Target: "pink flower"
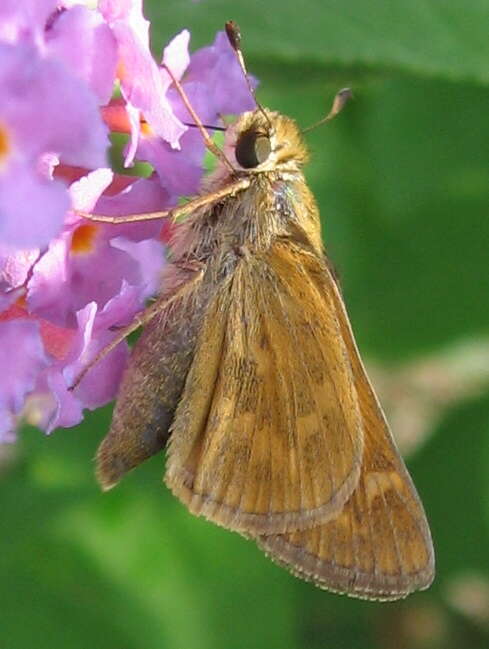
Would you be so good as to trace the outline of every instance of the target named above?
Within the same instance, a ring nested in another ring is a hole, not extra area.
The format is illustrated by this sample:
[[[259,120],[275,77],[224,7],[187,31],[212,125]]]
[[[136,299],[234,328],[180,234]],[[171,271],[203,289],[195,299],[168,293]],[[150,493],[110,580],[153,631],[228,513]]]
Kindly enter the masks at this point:
[[[103,308],[121,289],[124,282],[136,287],[139,295],[138,308],[143,308],[145,299],[154,293],[158,286],[159,276],[163,262],[163,246],[156,238],[161,227],[160,222],[116,226],[90,222],[74,215],[66,223],[60,235],[51,241],[48,248],[33,266],[31,276],[27,283],[27,304],[31,312],[62,326],[74,326],[78,312],[90,302],[95,301],[99,308]],[[133,204],[136,211],[158,210],[167,195],[159,184],[150,180],[135,180],[134,184],[128,186],[120,196],[105,199],[102,203],[105,213],[110,213],[110,203],[123,204],[129,211]],[[107,169],[100,169],[72,184],[71,189],[73,207],[85,211],[92,211],[99,197],[112,181],[114,175]]]
[[[44,34],[45,53],[50,58],[63,62],[75,76],[85,81],[100,104],[106,104],[110,99],[112,94],[118,59],[117,42],[112,31],[100,13],[81,5],[76,5],[69,9],[55,14],[47,25]]]
[[[38,323],[31,322],[25,318],[13,321],[0,321],[0,366],[5,369],[0,374],[0,442],[12,441],[16,423],[15,418],[20,412],[24,404],[26,396],[34,389],[36,381],[39,375],[49,364],[41,342]],[[10,368],[7,373],[6,368]]]
[[[139,133],[139,118],[142,113],[154,132],[166,141],[174,148],[178,148],[179,138],[187,130],[174,114],[166,96],[166,88],[159,69],[150,52],[149,45],[149,22],[145,20],[142,14],[142,0],[119,2],[112,0],[101,0],[99,4],[100,11],[109,25],[117,42],[119,62],[118,74],[121,84],[121,89],[132,118],[132,146],[130,147],[126,163],[132,162]]]
[[[68,7],[60,0],[2,0],[0,14],[0,365],[13,370],[0,376],[0,441],[12,441],[18,419],[24,417],[48,432],[59,426],[73,426],[82,420],[84,408],[94,409],[114,398],[128,355],[127,343],[120,343],[88,372],[74,391],[68,390],[80,372],[144,306],[147,298],[158,291],[170,223],[154,221],[115,225],[90,222],[77,215],[76,209],[116,216],[162,210],[177,203],[181,196],[196,192],[202,179],[205,148],[199,131],[184,124],[192,121],[165,68],[156,64],[149,51],[148,22],[144,19],[141,0],[100,0],[98,10],[79,5]],[[222,115],[251,109],[254,103],[233,52],[222,32],[212,45],[189,55],[190,34],[185,29],[164,48],[163,61],[181,82],[201,119],[211,125],[218,125]],[[154,171],[146,179],[115,174],[106,166],[107,128],[130,135],[124,158],[127,166],[134,160],[151,163]],[[119,82],[123,98],[111,99],[115,82]]]
[[[42,155],[51,152],[67,164],[91,167],[103,166],[106,160],[105,153],[108,142],[106,130],[101,120],[94,97],[85,84],[69,74],[61,63],[41,58],[36,49],[30,44],[9,45],[0,43],[0,215],[0,242],[19,249],[46,245],[60,229],[70,204],[68,192],[64,184],[49,177],[40,167]]]

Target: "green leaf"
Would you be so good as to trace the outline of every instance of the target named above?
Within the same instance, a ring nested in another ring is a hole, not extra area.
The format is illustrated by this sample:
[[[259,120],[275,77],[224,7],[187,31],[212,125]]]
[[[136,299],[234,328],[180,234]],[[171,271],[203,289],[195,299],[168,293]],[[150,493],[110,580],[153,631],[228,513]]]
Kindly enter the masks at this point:
[[[370,67],[402,69],[418,75],[451,79],[471,79],[483,84],[489,83],[489,40],[486,35],[489,22],[489,4],[483,0],[441,2],[440,0],[399,0],[393,3],[382,0],[351,0],[346,3],[342,0],[305,0],[295,2],[248,0],[231,4],[226,0],[206,0],[194,3],[189,0],[175,0],[162,3],[158,0],[146,2],[146,14],[154,23],[152,43],[158,55],[170,36],[188,27],[192,32],[194,46],[208,44],[227,19],[238,21],[241,28],[245,53],[250,61],[294,62],[300,59],[308,64],[335,65],[359,64]]]

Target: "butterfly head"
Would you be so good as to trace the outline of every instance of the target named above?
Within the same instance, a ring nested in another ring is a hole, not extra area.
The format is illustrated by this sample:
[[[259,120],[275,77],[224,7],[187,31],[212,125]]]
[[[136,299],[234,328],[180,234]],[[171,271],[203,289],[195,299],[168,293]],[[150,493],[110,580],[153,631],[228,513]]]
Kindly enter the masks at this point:
[[[226,138],[226,149],[236,167],[243,173],[254,174],[273,171],[296,171],[308,160],[308,153],[299,129],[294,120],[279,113],[263,109],[243,113],[235,124],[229,128]]]

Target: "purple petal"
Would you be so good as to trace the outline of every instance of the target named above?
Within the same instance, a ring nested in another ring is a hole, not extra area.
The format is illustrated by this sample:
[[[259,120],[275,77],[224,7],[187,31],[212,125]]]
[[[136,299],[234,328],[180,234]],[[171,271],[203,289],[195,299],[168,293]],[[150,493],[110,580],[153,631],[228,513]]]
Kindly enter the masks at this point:
[[[44,379],[45,389],[48,393],[51,399],[44,402],[44,410],[38,420],[38,425],[48,433],[51,433],[56,427],[69,427],[74,426],[81,422],[83,418],[83,403],[75,394],[68,390],[68,386],[62,372],[59,367],[53,367],[46,372]],[[40,392],[42,388],[40,384],[39,388]]]
[[[83,166],[99,166],[105,162],[105,151],[108,140],[94,98],[82,82],[69,75],[64,66],[57,62],[40,59],[34,47],[25,45],[14,47],[0,43],[0,124],[3,139],[8,145],[4,147],[2,163],[3,171],[0,177],[0,242],[20,248],[44,247],[59,231],[70,202],[64,183],[43,177],[39,169],[47,158],[46,154],[54,152],[64,156],[65,161]]]
[[[39,249],[17,251],[7,247],[0,245],[0,290],[9,290],[13,288],[20,287],[26,282],[30,271],[33,265],[39,257]]]
[[[46,47],[48,55],[63,62],[68,66],[72,73],[86,82],[97,97],[100,103],[104,104],[108,102],[112,94],[117,62],[117,45],[112,32],[99,13],[81,5],[77,5],[63,12],[46,34]]]
[[[96,302],[100,309],[119,293],[124,281],[138,288],[140,305],[153,288],[159,284],[159,274],[164,262],[161,243],[152,240],[144,245],[131,246],[127,238],[136,242],[156,236],[161,229],[161,222],[157,220],[146,223],[127,225],[108,225],[86,221],[78,217],[72,217],[70,223],[62,234],[50,242],[48,249],[34,266],[29,280],[27,297],[30,312],[61,326],[74,326],[76,313],[90,302]],[[140,212],[151,211],[161,208],[168,195],[156,180],[142,179],[135,182],[118,195],[100,200],[94,210],[103,214],[120,214],[121,210]],[[109,170],[100,169],[74,183],[71,189],[74,204],[77,209],[92,210],[97,198],[110,182],[113,175]]]
[[[215,125],[222,125],[220,118],[223,113],[219,111],[213,97],[205,83],[195,80],[184,81],[183,86],[186,94],[195,112],[204,124]],[[194,119],[188,111],[181,98],[178,92],[175,88],[171,88],[168,92],[168,97],[174,111],[178,118],[184,122],[194,123]],[[196,128],[191,128],[192,132],[198,132]]]
[[[75,336],[71,340],[70,348],[64,360],[56,362],[40,376],[32,399],[37,401],[37,423],[49,433],[55,428],[73,426],[81,421],[84,408],[94,409],[112,400],[116,395],[121,376],[128,359],[128,348],[126,342],[122,342],[103,359],[91,367],[79,385],[72,391],[68,389],[82,370],[93,360],[99,351],[104,349],[117,334],[109,330],[113,326],[119,326],[131,322],[135,313],[141,308],[138,291],[124,282],[121,291],[100,311],[95,303],[90,303],[76,314],[77,327]]]
[[[139,291],[136,287],[130,285],[123,280],[120,292],[116,295],[106,304],[104,308],[97,313],[96,329],[101,331],[108,330],[113,326],[120,326],[128,324],[132,321],[134,315],[141,310],[141,303]]]
[[[119,57],[122,64],[119,71],[122,93],[128,104],[142,113],[155,134],[169,142],[173,148],[179,148],[179,138],[186,130],[185,126],[176,118],[165,95],[168,87],[168,79],[164,80],[161,73],[152,56],[149,47],[149,24],[142,15],[142,0],[126,0],[120,3],[113,0],[100,0],[99,9],[109,24],[117,40]],[[168,57],[179,67],[186,64],[186,41],[188,37],[183,33],[169,47]],[[130,164],[133,158],[139,133],[135,132],[139,127],[139,115],[136,123],[134,114],[132,114],[132,143],[127,153],[126,164]]]
[[[60,326],[74,326],[76,312],[83,308],[90,302],[94,302],[101,308],[120,290],[123,279],[134,285],[139,285],[141,277],[137,261],[124,251],[114,248],[103,237],[100,226],[87,226],[96,228],[91,249],[78,253],[73,251],[71,246],[72,238],[71,233],[67,233],[51,243],[48,250],[35,266],[28,287],[28,302],[31,312]]]
[[[102,405],[115,397],[120,379],[128,358],[128,352],[127,343],[121,343],[102,360],[91,368],[75,391],[76,397],[88,408],[93,409]],[[74,347],[74,353],[76,357],[73,362],[64,369],[63,374],[67,385],[71,385],[78,374],[96,355],[103,348],[117,335],[108,331],[97,332],[96,321],[97,308],[95,303],[91,303],[77,314],[79,332]],[[120,304],[116,303],[118,317],[120,314]],[[107,310],[104,321],[107,322]]]
[[[95,98],[83,82],[70,75],[64,66],[56,61],[40,59],[35,49],[29,46],[11,47],[0,43],[0,117],[15,146],[17,155],[34,160],[44,152],[58,153],[65,163],[87,167],[104,166],[106,158],[105,152],[108,144],[107,131],[101,119]]]
[[[190,60],[188,49],[190,38],[190,32],[185,29],[173,38],[167,46],[165,47],[162,62],[169,67],[175,77],[180,80],[189,64]],[[172,80],[166,69],[161,69],[161,73],[165,91],[172,84]]]
[[[142,11],[142,0],[99,0],[98,9],[109,23],[122,20],[127,22],[146,46],[149,47],[149,27],[150,23],[144,17]]]
[[[94,208],[94,212],[106,215],[120,216],[150,212],[162,211],[175,204],[176,198],[171,196],[156,176],[146,179],[139,179],[114,196],[102,196]],[[134,241],[140,241],[158,236],[162,226],[162,220],[156,220],[143,221],[131,224],[112,225],[110,231],[112,237],[123,236]]]
[[[23,406],[26,395],[33,390],[39,373],[47,366],[47,360],[41,340],[38,323],[26,320],[12,320],[0,322],[0,338],[2,342],[0,349],[0,367],[4,369],[0,374],[0,441],[8,441],[11,437],[12,430],[10,426],[12,422],[12,416],[19,414]]]
[[[12,305],[20,298],[24,295],[24,288],[12,289],[7,290],[4,286],[0,286],[0,314],[1,313],[6,310]],[[0,285],[3,283],[0,281]]]
[[[130,137],[128,145],[125,151],[124,161],[124,165],[126,168],[131,166],[134,162],[138,144],[141,134],[141,111],[130,103],[126,104],[126,110],[129,120],[131,132],[130,133]]]
[[[22,40],[33,42],[42,47],[44,29],[49,16],[56,10],[57,0],[2,0],[0,4],[0,40],[6,42],[15,43]]]
[[[45,318],[52,322],[61,326],[67,326],[67,313],[71,304],[70,285],[68,286],[67,295],[62,291],[69,279],[67,264],[68,248],[70,235],[65,233],[50,243],[47,251],[35,265],[28,287],[27,299],[30,312]]]
[[[112,240],[112,245],[117,248],[125,252],[137,262],[139,274],[138,287],[141,303],[141,297],[146,298],[155,294],[161,286],[161,277],[164,264],[164,247],[159,241],[151,240],[136,242],[128,240],[123,237],[120,237]]]
[[[43,247],[58,234],[63,222],[64,216],[70,205],[69,197],[65,187],[62,182],[45,180],[33,171],[28,165],[20,163],[9,164],[8,168],[0,177],[0,242],[16,248],[25,249]]]
[[[186,75],[186,80],[198,81],[204,84],[207,89],[209,100],[218,114],[234,114],[255,108],[255,102],[250,92],[242,71],[237,61],[235,53],[230,45],[225,32],[218,32],[212,46],[202,48],[193,54]]]
[[[180,136],[186,131],[186,127],[176,118],[168,101],[165,96],[165,90],[159,70],[149,51],[138,39],[130,27],[122,22],[118,22],[111,27],[118,42],[120,59],[122,60],[124,72],[121,76],[121,89],[127,102],[142,111],[146,120],[156,134],[168,141],[173,147],[177,149]]]
[[[202,163],[205,151],[202,135],[195,129],[190,129],[180,138],[181,150],[177,151],[171,149],[169,145],[161,139],[153,137],[145,137],[141,138],[138,149],[138,158],[145,160],[152,164],[158,174],[162,186],[173,196],[191,195],[197,192],[203,172]]]
[[[79,387],[79,396],[82,401],[84,406],[92,410],[97,408],[113,400],[117,395],[119,385],[124,369],[127,364],[129,356],[129,351],[126,342],[122,342],[104,358],[94,366],[82,381]],[[91,359],[102,349],[109,344],[114,335],[114,334],[102,336],[91,344],[87,349]],[[81,362],[78,366],[74,365],[73,368],[79,371],[85,366]]]
[[[72,198],[73,208],[81,211],[88,212],[92,211],[97,201],[102,194],[109,186],[113,180],[114,176],[113,172],[108,168],[100,168],[84,176],[70,186],[70,194]]]

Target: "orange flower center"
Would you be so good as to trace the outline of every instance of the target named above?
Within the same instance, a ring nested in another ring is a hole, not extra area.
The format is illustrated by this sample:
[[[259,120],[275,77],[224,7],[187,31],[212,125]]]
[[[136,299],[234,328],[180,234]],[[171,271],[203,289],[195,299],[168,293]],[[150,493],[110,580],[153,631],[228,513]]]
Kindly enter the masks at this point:
[[[117,64],[116,71],[116,78],[120,79],[120,80],[124,79],[127,75],[127,73],[126,68],[124,64],[120,59]]]
[[[9,134],[5,126],[0,123],[0,165],[2,165],[10,152],[11,148],[11,142]]]
[[[142,135],[146,136],[150,136],[154,135],[154,132],[150,125],[145,120],[141,120],[141,131]]]
[[[85,224],[79,226],[73,233],[71,244],[71,252],[75,254],[84,254],[92,251],[93,250],[96,233],[98,229],[98,226],[93,224]]]

